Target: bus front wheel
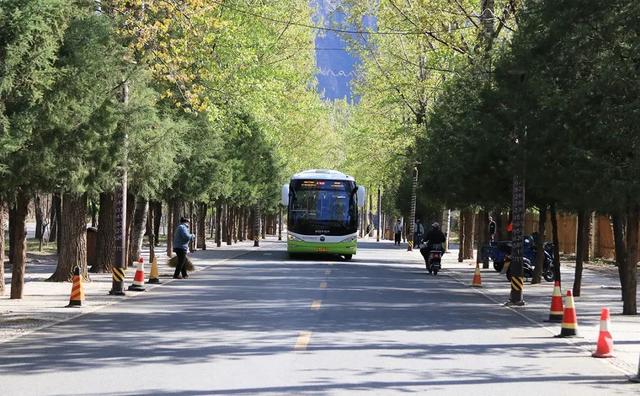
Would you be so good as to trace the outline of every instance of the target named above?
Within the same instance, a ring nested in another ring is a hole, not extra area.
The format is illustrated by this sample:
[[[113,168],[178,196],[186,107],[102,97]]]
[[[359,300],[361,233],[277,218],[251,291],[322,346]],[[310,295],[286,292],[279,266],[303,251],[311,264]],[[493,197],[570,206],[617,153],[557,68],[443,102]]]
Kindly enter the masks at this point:
[[[347,261],[352,259],[352,254],[346,254],[345,256],[344,254],[344,259],[347,260]]]

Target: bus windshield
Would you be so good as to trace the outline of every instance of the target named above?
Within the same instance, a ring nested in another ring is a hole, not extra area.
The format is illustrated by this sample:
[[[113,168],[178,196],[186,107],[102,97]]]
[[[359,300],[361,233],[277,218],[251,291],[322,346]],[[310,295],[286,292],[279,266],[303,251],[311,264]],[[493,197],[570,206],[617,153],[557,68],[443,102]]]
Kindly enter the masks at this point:
[[[304,234],[344,235],[355,232],[357,227],[357,214],[354,190],[355,186],[354,182],[348,181],[316,180],[294,180],[291,184],[291,195],[289,209],[289,227],[292,231]]]

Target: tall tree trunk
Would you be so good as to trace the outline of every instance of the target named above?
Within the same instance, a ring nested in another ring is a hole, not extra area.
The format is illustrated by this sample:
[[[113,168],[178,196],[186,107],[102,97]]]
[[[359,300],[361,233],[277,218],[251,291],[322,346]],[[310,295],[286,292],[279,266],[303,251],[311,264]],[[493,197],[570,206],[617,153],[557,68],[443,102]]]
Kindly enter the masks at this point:
[[[536,284],[541,283],[542,277],[542,272],[544,264],[545,258],[544,249],[544,245],[546,229],[546,219],[547,207],[546,205],[542,205],[539,210],[538,227],[538,236],[535,241],[536,251],[536,259],[532,281],[531,284]]]
[[[61,248],[56,269],[48,280],[59,282],[72,280],[73,272],[77,265],[80,269],[80,273],[84,280],[88,280],[87,261],[86,237],[87,198],[86,194],[82,194],[64,193],[62,203],[62,214],[60,218],[61,238]]]
[[[148,200],[142,197],[137,197],[135,210],[131,228],[131,235],[129,241],[130,248],[129,251],[129,263],[137,262],[141,256],[143,239],[144,239],[144,233],[149,205]]]
[[[262,216],[261,221],[262,221],[261,228],[261,237],[264,241],[266,238],[266,232],[267,220],[267,216]]]
[[[214,239],[215,237],[215,214],[216,208],[215,204],[213,204],[210,211],[208,219],[209,235],[209,239]]]
[[[154,229],[154,216],[155,212],[151,201],[149,209],[146,223],[145,228],[145,233],[147,234],[149,243],[149,263],[152,263],[155,256],[155,243],[154,238],[155,240]]]
[[[627,258],[622,269],[622,276],[625,280],[621,282],[622,288],[623,310],[623,315],[637,315],[636,301],[637,291],[637,265],[639,257],[639,252],[640,212],[640,206],[634,205],[629,209],[627,219],[626,245],[627,251]]]
[[[207,249],[206,244],[206,238],[207,208],[207,204],[203,202],[198,204],[197,218],[198,216],[197,227],[197,238],[198,236],[197,247],[200,249],[205,250]]]
[[[125,255],[126,261],[124,264],[124,268],[128,268],[132,261],[137,261],[137,257],[135,260],[131,260],[132,252],[134,244],[131,243],[131,240],[133,228],[133,221],[135,213],[136,207],[136,196],[129,190],[127,195],[126,220],[126,233],[125,237],[126,245]]]
[[[496,234],[495,236],[496,240],[502,241],[506,239],[506,234],[505,227],[502,210],[500,209],[495,211],[494,210],[495,216],[494,220],[496,223]]]
[[[50,225],[49,242],[57,242],[58,231],[59,227],[58,227],[60,215],[61,207],[61,199],[59,193],[52,194],[52,199],[50,217]]]
[[[559,253],[559,241],[556,205],[553,203],[550,208],[551,215],[552,231],[552,237],[554,248],[554,255],[553,259],[555,275],[555,280],[562,282],[561,281],[560,254]]]
[[[89,271],[92,273],[111,273],[115,261],[115,252],[116,248],[115,235],[116,232],[114,214],[115,196],[114,192],[104,192],[100,194],[100,205],[98,219],[98,228],[96,246],[96,261]]]
[[[18,190],[15,204],[13,220],[13,237],[10,242],[11,246],[15,246],[12,261],[12,277],[10,299],[22,299],[23,295],[24,277],[26,266],[26,231],[25,222],[28,212],[29,196],[21,190]]]
[[[473,209],[467,208],[465,211],[464,243],[464,259],[473,259],[473,249],[475,222],[475,214]]]
[[[225,206],[225,232],[226,244],[228,245],[232,245],[233,241],[232,242],[233,222],[232,209],[229,204],[228,202]]]
[[[153,201],[151,205],[153,209],[153,226],[154,242],[154,246],[159,246],[159,240],[161,224],[162,216],[162,201]]]
[[[216,209],[215,218],[216,227],[215,236],[216,247],[221,247],[222,243],[222,218],[223,206],[221,201],[218,201]]]
[[[259,247],[260,245],[259,240],[260,242],[261,222],[261,215],[260,206],[258,203],[255,207],[254,212],[254,228],[253,232],[254,236],[254,247]]]
[[[182,203],[179,199],[175,199],[171,201],[172,209],[172,214],[171,229],[172,233],[171,244],[173,249],[173,234],[176,232],[175,231],[180,224],[180,218],[183,217],[182,208],[183,207]],[[172,248],[168,254],[170,256],[172,255],[173,251]]]
[[[43,222],[44,224],[43,216],[43,212],[41,204],[41,199],[39,194],[35,194],[34,200],[35,216],[36,223],[35,232],[35,238],[38,240],[42,240],[43,236]]]
[[[239,215],[238,238],[240,242],[241,242],[245,240],[246,225],[246,208],[244,207],[240,207],[239,211]]]
[[[5,291],[5,283],[4,279],[5,271],[5,228],[7,223],[8,215],[6,202],[0,198],[0,296],[4,295]]]
[[[588,252],[588,231],[589,213],[585,210],[580,210],[578,213],[576,246],[576,256],[575,271],[573,289],[573,294],[575,297],[579,297],[581,292],[581,285],[583,269],[585,246],[586,246]]]
[[[95,228],[97,225],[97,218],[99,209],[96,206],[95,202],[92,199],[89,204],[90,209],[91,221],[91,226]]]
[[[9,242],[10,240],[9,247],[9,263],[15,263],[15,257],[16,243],[12,242],[16,240],[16,227],[18,222],[17,215],[17,208],[15,202],[9,206]]]
[[[489,225],[488,212],[482,208],[478,215],[478,220],[475,228],[477,237],[477,248],[476,261],[479,265],[481,262],[484,268],[489,268],[489,263],[484,261],[483,258],[482,250],[488,239],[488,223]]]
[[[167,230],[166,251],[166,255],[171,258],[172,254],[173,230],[173,201],[167,201],[167,215],[166,219],[167,225]]]
[[[593,261],[595,257],[596,247],[596,229],[597,225],[596,220],[596,212],[594,211],[590,213],[588,239],[589,240],[588,251],[585,255],[587,261]]]
[[[196,239],[197,239],[198,231],[196,218],[196,214],[194,210],[194,205],[193,201],[189,201],[189,220],[192,233],[196,235]],[[191,239],[189,243],[189,250],[192,252],[196,251],[196,241],[197,240]]]
[[[238,244],[238,234],[239,220],[238,222],[239,214],[239,208],[234,206],[232,209],[231,213],[232,217],[231,222],[232,226],[231,235],[234,243]]]
[[[460,210],[459,223],[459,233],[458,231],[459,237],[459,247],[458,262],[463,262],[464,260],[464,256],[465,234],[465,224],[467,220],[465,216],[465,212],[464,210]]]

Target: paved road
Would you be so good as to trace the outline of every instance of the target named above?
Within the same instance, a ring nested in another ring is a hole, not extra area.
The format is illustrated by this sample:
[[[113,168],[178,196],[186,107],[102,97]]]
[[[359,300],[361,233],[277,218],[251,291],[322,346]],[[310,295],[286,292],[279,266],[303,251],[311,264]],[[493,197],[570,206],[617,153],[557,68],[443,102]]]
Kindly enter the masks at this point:
[[[0,358],[0,395],[175,395],[388,394],[414,392],[439,394],[510,395],[569,394],[592,395],[637,394],[638,386],[627,382],[625,376],[605,361],[585,357],[584,352],[566,340],[551,338],[548,332],[443,273],[429,278],[405,251],[394,249],[391,244],[362,243],[359,253],[350,263],[326,258],[290,261],[286,257],[283,244],[272,243],[217,266],[209,267],[186,280],[174,281],[137,297],[3,345]],[[206,263],[207,252],[199,252],[199,258]]]

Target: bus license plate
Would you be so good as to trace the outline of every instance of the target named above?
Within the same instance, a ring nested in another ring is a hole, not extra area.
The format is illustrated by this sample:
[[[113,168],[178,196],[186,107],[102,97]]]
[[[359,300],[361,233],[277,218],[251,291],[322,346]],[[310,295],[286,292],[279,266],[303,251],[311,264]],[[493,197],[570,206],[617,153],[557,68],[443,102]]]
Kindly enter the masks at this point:
[[[327,252],[327,248],[321,247],[320,248],[316,248],[316,252],[321,253],[325,253]]]

